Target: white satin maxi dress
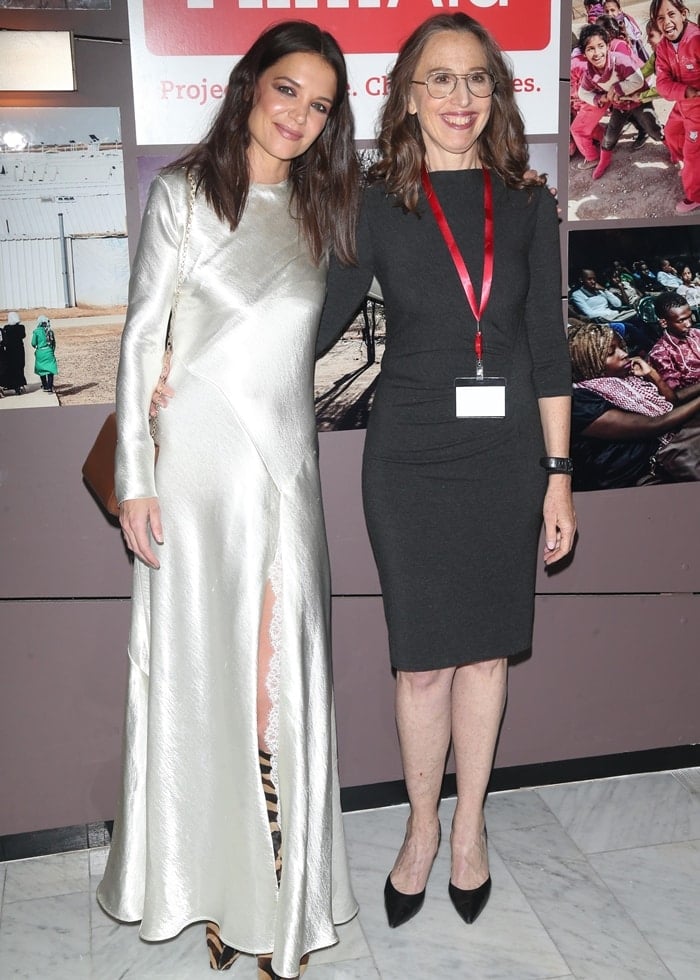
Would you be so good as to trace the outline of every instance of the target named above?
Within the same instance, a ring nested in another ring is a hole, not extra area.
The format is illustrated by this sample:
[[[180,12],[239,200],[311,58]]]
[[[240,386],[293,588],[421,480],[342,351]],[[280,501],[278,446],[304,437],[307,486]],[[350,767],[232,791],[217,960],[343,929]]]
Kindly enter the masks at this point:
[[[187,214],[188,184],[181,173],[157,178],[151,189],[132,275],[117,387],[118,430],[117,491],[119,499],[159,496],[164,534],[159,571],[135,561],[122,789],[107,868],[97,894],[102,908],[120,921],[141,921],[141,938],[164,941],[195,920],[216,920],[225,943],[250,954],[274,951],[273,968],[282,975],[296,975],[303,953],[335,943],[334,924],[349,920],[357,910],[349,879],[340,811],[329,646],[329,568],[320,490],[313,397],[314,346],[327,268],[315,266],[289,212],[289,185],[252,185],[243,219],[234,233],[215,216],[200,193],[195,200],[173,330],[173,354],[169,382],[177,393],[158,420],[160,452],[155,473],[148,421],[149,398],[159,375]],[[256,703],[258,637],[266,582],[274,586],[273,668],[267,681],[274,706],[268,727],[282,836],[282,877],[278,888],[258,758]]]

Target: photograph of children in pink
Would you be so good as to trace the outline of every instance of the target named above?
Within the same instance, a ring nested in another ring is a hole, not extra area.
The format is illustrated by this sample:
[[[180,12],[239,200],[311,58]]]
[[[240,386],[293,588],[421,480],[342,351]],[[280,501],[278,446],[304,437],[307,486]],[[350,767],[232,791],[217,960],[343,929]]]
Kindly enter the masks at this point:
[[[568,216],[570,220],[648,219],[690,215],[700,207],[700,32],[697,24],[698,10],[680,0],[606,0],[602,3],[572,2],[572,41],[570,87],[570,155]]]
[[[620,46],[613,47],[614,42],[605,26],[590,23],[582,29],[579,39],[579,51],[587,63],[580,74],[578,94],[581,106],[571,126],[572,137],[583,158],[578,169],[593,169],[593,179],[601,178],[610,165],[614,149],[626,124],[632,122],[640,134],[645,134],[658,142],[663,142],[663,134],[653,108],[645,105],[638,96],[650,88],[641,71],[642,65],[624,40],[620,39]],[[600,121],[607,116],[607,124],[604,131]]]

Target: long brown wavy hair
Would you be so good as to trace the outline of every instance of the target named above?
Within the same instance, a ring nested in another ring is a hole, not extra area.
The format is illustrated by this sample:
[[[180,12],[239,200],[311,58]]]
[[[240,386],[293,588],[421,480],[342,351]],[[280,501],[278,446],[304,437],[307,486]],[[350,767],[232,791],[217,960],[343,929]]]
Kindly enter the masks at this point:
[[[476,19],[462,13],[436,15],[423,22],[402,45],[390,77],[390,91],[383,111],[378,141],[381,158],[370,170],[369,182],[383,181],[389,193],[394,195],[407,211],[416,211],[425,147],[417,116],[409,113],[411,82],[426,44],[434,35],[446,31],[471,34],[482,44],[486,57],[486,67],[496,81],[489,119],[478,140],[479,159],[483,166],[496,172],[509,187],[519,188],[544,182],[543,178],[525,181],[524,174],[528,167],[528,150],[523,121],[515,100],[512,72],[503,53],[491,35]]]
[[[264,32],[232,70],[223,102],[205,138],[165,169],[169,172],[180,169],[193,174],[208,203],[222,221],[228,221],[232,231],[238,226],[246,205],[250,183],[247,153],[250,142],[248,122],[254,103],[259,76],[286,55],[303,52],[320,55],[335,72],[336,93],[324,131],[305,153],[291,161],[289,177],[292,188],[292,212],[298,220],[315,262],[331,249],[343,264],[355,262],[355,229],[359,199],[360,177],[354,142],[354,122],[349,103],[346,65],[342,52],[332,35],[305,21],[286,21],[273,26]]]

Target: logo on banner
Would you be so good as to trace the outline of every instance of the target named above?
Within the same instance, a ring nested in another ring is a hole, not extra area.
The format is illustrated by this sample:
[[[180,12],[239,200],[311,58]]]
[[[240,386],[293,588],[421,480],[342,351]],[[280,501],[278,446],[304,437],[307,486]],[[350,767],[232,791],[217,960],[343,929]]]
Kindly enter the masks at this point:
[[[396,51],[401,41],[422,21],[435,14],[462,12],[474,17],[496,37],[502,48],[509,51],[542,50],[548,46],[550,39],[551,0],[453,0],[143,0],[145,38],[148,49],[154,54],[164,56],[221,55],[241,56],[270,24],[285,19],[303,19],[314,23],[333,34],[346,54],[390,53]]]

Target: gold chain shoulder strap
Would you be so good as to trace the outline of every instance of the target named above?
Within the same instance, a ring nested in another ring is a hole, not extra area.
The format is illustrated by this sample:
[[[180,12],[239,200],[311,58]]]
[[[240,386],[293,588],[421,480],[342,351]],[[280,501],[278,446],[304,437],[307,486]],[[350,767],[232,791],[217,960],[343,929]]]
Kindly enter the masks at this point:
[[[158,446],[157,429],[157,419],[159,404],[156,395],[160,393],[169,373],[173,347],[173,329],[175,314],[179,301],[183,281],[196,193],[196,182],[192,173],[188,172],[187,176],[189,188],[187,213],[183,238],[180,246],[176,286],[172,300],[162,367],[154,395],[151,400],[151,407],[149,415],[149,427],[154,443]]]
[[[184,277],[194,207],[196,194],[196,182],[193,173],[189,170],[187,174],[188,186],[188,206],[184,233],[180,248],[176,286],[172,301],[170,322],[166,344],[166,350],[168,354],[172,352],[172,337],[175,314],[179,303]]]

